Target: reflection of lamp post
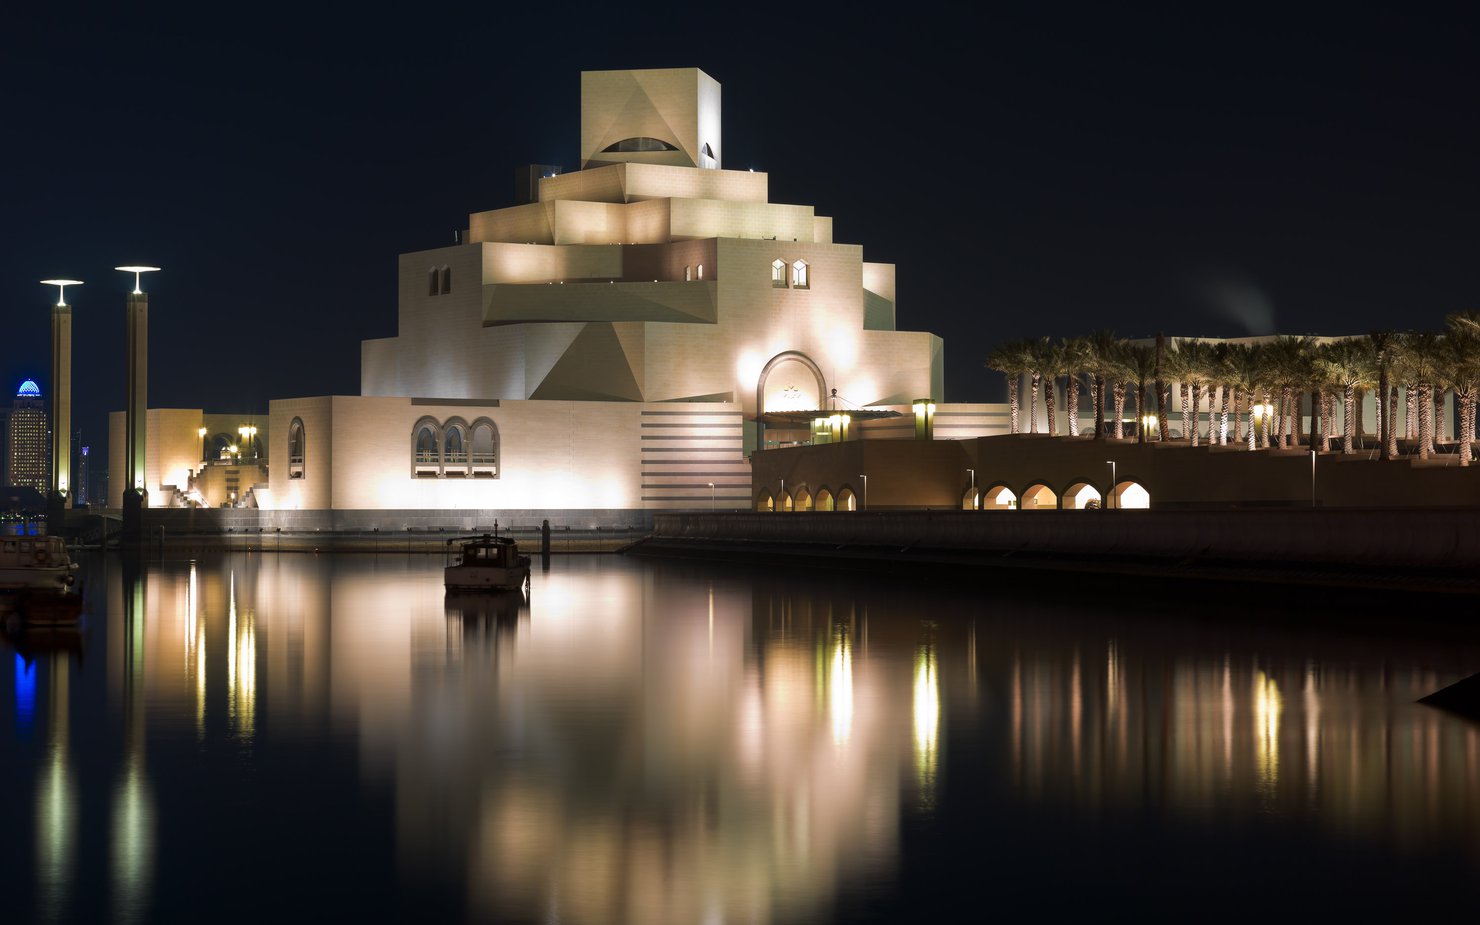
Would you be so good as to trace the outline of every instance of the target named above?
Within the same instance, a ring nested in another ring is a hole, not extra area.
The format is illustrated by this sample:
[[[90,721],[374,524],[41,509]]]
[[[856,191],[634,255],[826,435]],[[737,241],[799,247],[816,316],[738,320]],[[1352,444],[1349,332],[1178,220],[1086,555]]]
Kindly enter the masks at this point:
[[[860,477],[863,481],[863,501],[862,510],[866,511],[867,507],[868,478],[866,474],[861,474]]]
[[[1115,495],[1116,479],[1116,464],[1114,460],[1106,461],[1111,468],[1112,474],[1109,493],[1106,498],[1107,503],[1107,507],[1113,507]]]
[[[968,472],[970,477],[970,486],[969,490],[972,498],[972,510],[976,510],[978,508],[976,496],[974,489],[974,478],[975,472],[974,468],[968,468]]]

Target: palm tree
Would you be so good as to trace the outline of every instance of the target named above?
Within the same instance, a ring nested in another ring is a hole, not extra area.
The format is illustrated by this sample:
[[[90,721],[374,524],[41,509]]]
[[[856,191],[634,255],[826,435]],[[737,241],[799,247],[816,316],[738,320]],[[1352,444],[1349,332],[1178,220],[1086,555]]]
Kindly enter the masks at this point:
[[[1184,435],[1194,447],[1199,445],[1201,408],[1201,389],[1210,369],[1212,354],[1210,345],[1196,340],[1178,339],[1177,344],[1178,367],[1183,385],[1183,409]],[[1187,412],[1188,398],[1186,390],[1190,390],[1192,416],[1189,429]]]
[[[1060,363],[1057,347],[1046,336],[1032,340],[1030,347],[1032,383],[1032,396],[1030,406],[1030,427],[1032,433],[1037,433],[1036,407],[1038,390],[1040,381],[1044,383],[1047,426],[1047,432],[1051,436],[1056,434],[1055,410],[1055,385]]]
[[[1393,331],[1379,331],[1375,330],[1366,335],[1370,362],[1377,371],[1378,385],[1376,405],[1378,415],[1381,452],[1383,460],[1392,460],[1397,456],[1396,417],[1396,386],[1392,384],[1391,374],[1399,358],[1401,339]]]
[[[1155,349],[1151,346],[1126,344],[1122,360],[1125,368],[1136,385],[1138,423],[1137,432],[1137,444],[1146,444],[1146,423],[1147,413],[1146,389],[1148,381],[1155,377],[1157,366]]]
[[[1432,332],[1410,332],[1404,336],[1405,368],[1409,379],[1414,383],[1416,395],[1414,400],[1418,414],[1417,423],[1417,434],[1419,457],[1423,461],[1429,458],[1432,446],[1431,414],[1433,406],[1430,396],[1437,371],[1440,337]]]
[[[1011,433],[1016,434],[1020,432],[1019,383],[1021,377],[1029,372],[1032,365],[1031,353],[1028,340],[1015,340],[1002,343],[992,349],[987,356],[985,364],[988,368],[1004,373],[1007,379],[1010,410]]]
[[[1442,339],[1440,364],[1444,377],[1451,385],[1455,394],[1458,417],[1457,433],[1459,464],[1466,467],[1471,463],[1473,435],[1473,409],[1475,405],[1477,388],[1480,383],[1480,329],[1471,329],[1451,322],[1451,331]]]
[[[1319,369],[1326,380],[1343,389],[1343,400],[1342,454],[1348,455],[1353,452],[1354,419],[1359,410],[1355,406],[1355,393],[1358,385],[1370,381],[1374,371],[1371,366],[1372,352],[1365,344],[1355,340],[1342,340],[1323,345],[1317,353]]]
[[[1163,378],[1163,365],[1166,361],[1165,338],[1163,332],[1158,332],[1155,345],[1155,360],[1154,385],[1159,416],[1159,440],[1164,443],[1170,441],[1170,420],[1169,416],[1170,396],[1169,386]]]
[[[1253,410],[1257,391],[1263,384],[1263,353],[1261,345],[1230,345],[1226,360],[1228,368],[1228,374],[1234,390],[1236,441],[1242,435],[1242,417],[1241,402],[1248,404],[1249,425],[1247,449],[1253,451],[1256,447],[1257,428]]]
[[[1114,375],[1116,370],[1116,355],[1119,349],[1119,340],[1110,330],[1100,330],[1089,335],[1090,353],[1090,369],[1095,409],[1095,430],[1093,439],[1099,440],[1104,438],[1105,398],[1105,387],[1107,379]]]
[[[1308,336],[1281,335],[1266,345],[1270,382],[1279,387],[1281,398],[1280,406],[1275,417],[1275,436],[1280,439],[1282,447],[1291,447],[1293,433],[1299,422],[1299,406],[1297,395],[1312,378],[1311,355],[1314,339]]]
[[[1082,376],[1087,365],[1090,350],[1088,342],[1084,337],[1063,339],[1059,344],[1060,362],[1060,372],[1066,376],[1065,410],[1069,421],[1069,435],[1076,438],[1079,434],[1079,401]]]
[[[1210,394],[1210,442],[1225,447],[1228,441],[1232,375],[1231,360],[1236,345],[1224,342],[1213,345],[1209,359],[1209,372],[1213,390]],[[1216,442],[1212,435],[1212,396],[1221,390],[1221,407]]]

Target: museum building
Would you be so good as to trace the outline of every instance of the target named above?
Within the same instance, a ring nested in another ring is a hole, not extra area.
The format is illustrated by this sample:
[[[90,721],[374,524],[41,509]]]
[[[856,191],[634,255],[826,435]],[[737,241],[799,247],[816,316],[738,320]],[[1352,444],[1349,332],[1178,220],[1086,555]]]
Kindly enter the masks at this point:
[[[752,502],[749,454],[758,449],[852,439],[916,438],[911,404],[943,398],[943,343],[932,333],[895,330],[895,266],[865,261],[861,245],[833,241],[833,220],[804,205],[769,202],[767,173],[723,168],[720,84],[696,68],[582,72],[580,169],[530,168],[512,206],[473,214],[452,246],[403,254],[399,261],[397,335],[362,343],[361,395],[274,399],[269,408],[266,481],[241,492],[240,502],[278,510],[653,510],[700,507],[749,508]],[[1002,406],[937,407],[941,437],[971,437],[1006,431]],[[197,428],[186,412],[173,440],[160,431],[148,452],[198,452]],[[217,507],[225,500],[176,485],[148,485],[151,507],[193,497]],[[156,458],[147,470],[197,482],[206,452],[176,463]]]

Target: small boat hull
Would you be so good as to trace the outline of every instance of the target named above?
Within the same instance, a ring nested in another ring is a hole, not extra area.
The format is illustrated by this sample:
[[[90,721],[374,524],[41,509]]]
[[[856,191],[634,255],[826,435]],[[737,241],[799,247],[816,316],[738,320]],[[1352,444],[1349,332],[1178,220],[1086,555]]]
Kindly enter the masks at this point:
[[[507,567],[461,564],[445,567],[444,572],[444,584],[448,590],[518,590],[527,582],[530,572],[529,562],[526,557],[520,557],[522,561],[515,566]]]

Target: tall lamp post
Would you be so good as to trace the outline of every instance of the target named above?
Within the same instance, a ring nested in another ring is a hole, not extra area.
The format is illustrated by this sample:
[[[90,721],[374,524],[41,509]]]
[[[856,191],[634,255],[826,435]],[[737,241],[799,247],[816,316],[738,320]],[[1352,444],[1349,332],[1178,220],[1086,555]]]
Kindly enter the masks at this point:
[[[975,472],[974,468],[968,468],[968,472],[970,477],[970,485],[969,489],[972,501],[972,510],[978,510],[977,499],[974,488],[974,482]]]
[[[1112,460],[1105,463],[1111,467],[1111,479],[1110,488],[1106,498],[1107,502],[1107,507],[1113,507],[1115,498],[1116,476],[1116,462]]]
[[[715,484],[709,481],[708,486],[711,490],[711,511],[713,512],[715,508]]]
[[[867,474],[859,474],[863,482],[863,504],[862,509],[866,511],[867,507],[868,479]]]
[[[141,289],[141,274],[158,271],[159,267],[131,265],[116,267],[117,271],[134,274],[134,286],[126,300],[126,389],[124,475],[123,497],[124,535],[128,542],[137,543],[142,535],[142,509],[148,505],[146,479],[147,404],[148,296]]]
[[[48,530],[61,535],[63,512],[71,503],[70,479],[71,459],[71,367],[72,311],[65,301],[65,286],[81,285],[83,281],[68,279],[48,279],[40,282],[58,287],[57,303],[52,309],[52,343],[50,425],[52,430],[50,492],[48,496]]]

